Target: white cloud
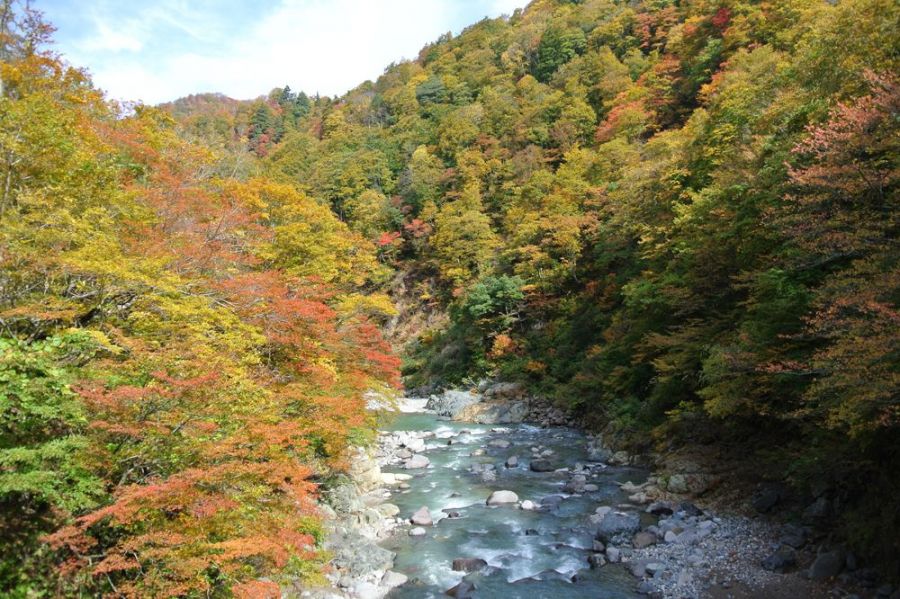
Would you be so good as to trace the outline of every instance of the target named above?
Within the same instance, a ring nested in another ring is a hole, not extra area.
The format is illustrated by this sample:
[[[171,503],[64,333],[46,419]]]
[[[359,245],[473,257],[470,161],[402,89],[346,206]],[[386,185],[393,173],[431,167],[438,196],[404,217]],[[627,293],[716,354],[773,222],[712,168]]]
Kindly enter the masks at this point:
[[[107,20],[96,23],[95,41],[79,48],[72,61],[81,60],[93,72],[96,83],[113,97],[155,103],[198,92],[219,91],[236,98],[253,98],[286,83],[296,90],[333,95],[343,93],[364,80],[376,78],[390,62],[415,57],[421,47],[450,29],[459,17],[460,5],[451,0],[287,0],[238,32],[224,33],[223,22],[181,0],[168,0],[142,11],[139,26]],[[525,4],[525,0],[495,0],[482,4],[484,14],[472,15],[471,23],[487,15],[511,14],[514,9]],[[163,21],[174,38],[191,49],[159,53],[160,43],[168,40],[153,38]]]

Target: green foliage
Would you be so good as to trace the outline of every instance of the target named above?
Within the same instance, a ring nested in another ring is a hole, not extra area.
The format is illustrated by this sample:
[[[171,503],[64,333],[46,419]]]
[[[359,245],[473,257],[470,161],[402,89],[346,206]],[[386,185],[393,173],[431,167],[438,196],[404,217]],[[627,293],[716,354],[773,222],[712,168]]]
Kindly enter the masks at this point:
[[[524,282],[520,277],[501,275],[488,277],[474,285],[469,291],[462,306],[462,310],[473,320],[483,323],[490,323],[489,329],[506,329],[514,325],[518,318],[518,313],[525,297],[522,289]]]
[[[587,42],[584,32],[580,29],[574,28],[563,28],[556,26],[551,26],[543,34],[537,49],[536,57],[532,72],[537,79],[544,82],[548,81],[560,66],[568,62],[577,55],[581,54],[585,50]]]

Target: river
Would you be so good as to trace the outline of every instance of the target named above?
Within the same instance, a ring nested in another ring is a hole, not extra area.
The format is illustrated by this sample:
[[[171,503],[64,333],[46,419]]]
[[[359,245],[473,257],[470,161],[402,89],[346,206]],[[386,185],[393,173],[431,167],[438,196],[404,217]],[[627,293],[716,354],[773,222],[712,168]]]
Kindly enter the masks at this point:
[[[435,522],[423,536],[411,536],[403,529],[381,545],[397,553],[393,569],[408,576],[409,581],[387,595],[393,598],[447,597],[445,592],[464,580],[475,588],[462,595],[467,597],[626,598],[636,597],[634,578],[619,563],[592,569],[587,559],[593,552],[595,527],[589,518],[598,507],[623,505],[628,500],[617,483],[642,481],[648,473],[632,467],[612,467],[587,461],[586,438],[580,432],[565,428],[544,429],[525,424],[505,425],[483,425],[445,421],[427,413],[401,413],[386,427],[386,431],[433,431],[435,436],[427,439],[424,454],[431,462],[427,469],[405,470],[399,464],[382,467],[385,472],[413,474],[408,488],[397,491],[390,500],[400,508],[400,515],[407,518],[425,505]],[[518,494],[519,504],[488,506],[485,500],[496,490],[508,490]],[[451,569],[454,558],[481,558],[487,565],[469,574]],[[563,490],[574,472],[583,474],[588,491],[568,493]],[[530,468],[532,460],[547,459],[556,471],[536,472]],[[537,504],[537,510],[520,509],[520,503],[528,499]],[[518,464],[507,468],[506,460],[516,455]],[[496,479],[474,471],[495,470]],[[447,511],[457,512],[449,518]]]

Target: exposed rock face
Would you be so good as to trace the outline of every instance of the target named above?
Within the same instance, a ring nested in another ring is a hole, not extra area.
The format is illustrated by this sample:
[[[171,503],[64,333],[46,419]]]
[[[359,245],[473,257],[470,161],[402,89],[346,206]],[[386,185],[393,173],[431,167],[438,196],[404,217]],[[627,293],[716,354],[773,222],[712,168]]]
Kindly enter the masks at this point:
[[[325,548],[333,555],[331,563],[334,568],[347,573],[351,576],[361,576],[373,571],[389,569],[393,565],[394,553],[380,547],[373,541],[350,529],[338,529],[326,539]]]
[[[468,391],[448,390],[439,395],[432,395],[426,405],[427,410],[432,410],[439,415],[456,419],[465,408],[481,401],[481,397]]]
[[[381,485],[382,483],[382,475],[379,465],[364,450],[357,448],[352,460],[348,473],[362,492],[367,492]]]
[[[486,399],[491,400],[504,400],[504,401],[525,399],[526,393],[525,388],[522,384],[514,382],[499,382],[491,385],[486,388],[483,393]]]
[[[520,423],[524,421],[528,413],[527,402],[521,401],[510,402],[501,400],[501,402],[479,403],[470,405],[462,409],[454,419],[476,422],[482,424],[503,424]]]
[[[707,469],[690,458],[676,456],[666,459],[662,469],[670,474],[665,478],[664,488],[671,493],[692,495],[696,496],[701,495],[711,488],[718,482],[716,477],[708,473]]]

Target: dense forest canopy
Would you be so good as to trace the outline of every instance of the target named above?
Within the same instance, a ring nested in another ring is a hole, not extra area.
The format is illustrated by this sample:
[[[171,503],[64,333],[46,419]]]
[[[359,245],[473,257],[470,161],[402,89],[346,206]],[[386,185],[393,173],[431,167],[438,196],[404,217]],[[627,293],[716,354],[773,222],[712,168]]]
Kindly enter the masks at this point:
[[[363,442],[373,430],[361,394],[398,384],[398,363],[378,330],[395,312],[386,294],[400,280],[420,310],[447,310],[445,324],[403,340],[405,384],[464,384],[485,375],[525,382],[593,426],[607,426],[636,447],[715,442],[743,453],[762,477],[777,473],[799,488],[822,486],[848,507],[833,524],[862,552],[895,567],[900,516],[883,497],[900,492],[898,193],[900,9],[892,0],[689,0],[537,0],[508,18],[484,20],[454,37],[449,34],[340,98],[309,97],[286,87],[250,103],[201,94],[158,107],[122,107],[103,98],[85,75],[43,49],[49,30],[34,13],[4,3],[0,113],[0,382],[0,499],[4,513],[29,516],[0,520],[9,558],[0,563],[0,583],[20,597],[43,587],[132,595],[266,595],[285,577],[315,577],[323,560],[314,483],[341,468],[347,445]]]

